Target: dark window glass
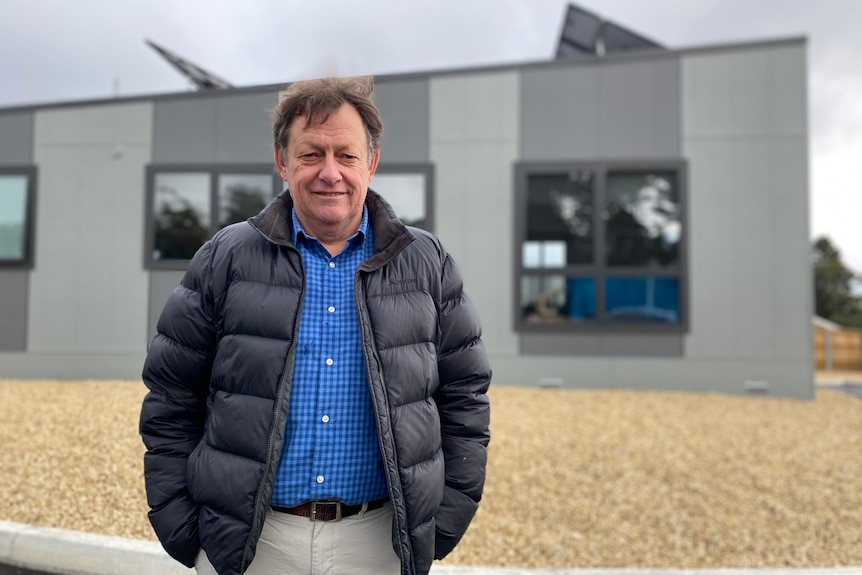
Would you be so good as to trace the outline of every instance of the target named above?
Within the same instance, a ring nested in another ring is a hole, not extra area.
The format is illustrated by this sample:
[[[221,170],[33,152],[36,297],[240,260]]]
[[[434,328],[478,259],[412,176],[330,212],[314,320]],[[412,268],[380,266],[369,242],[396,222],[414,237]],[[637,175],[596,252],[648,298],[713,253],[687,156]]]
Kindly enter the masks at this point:
[[[633,277],[615,278],[606,279],[606,321],[614,323],[647,323],[680,324],[680,291],[678,278]]]
[[[210,207],[210,175],[206,173],[166,173],[155,173],[154,182],[153,208],[155,226],[154,235],[153,260],[189,260],[209,237]]]
[[[553,324],[578,323],[594,319],[596,311],[595,298],[595,278],[577,277],[568,277],[561,275],[544,276],[526,275],[521,277],[521,305],[524,322],[530,324]]]
[[[526,243],[541,242],[543,246],[540,251],[544,252],[549,242],[552,250],[562,249],[559,259],[561,264],[545,265],[529,265],[525,258],[524,265],[531,267],[559,267],[562,263],[569,264],[593,263],[593,174],[589,171],[570,171],[568,174],[534,174],[527,177],[528,194],[527,198],[527,226]],[[532,247],[524,246],[524,257],[538,248],[539,243]]]
[[[244,221],[260,212],[269,202],[273,196],[273,176],[269,174],[222,174],[218,176],[219,228],[238,222]]]
[[[27,233],[27,217],[29,178],[25,175],[0,175],[0,262],[22,262],[26,259]]]
[[[607,176],[607,204],[605,216],[606,232],[607,264],[611,266],[643,266],[647,265],[670,266],[679,264],[679,244],[682,231],[681,212],[676,182],[676,175],[672,172],[609,172]]]
[[[685,293],[685,229],[686,167],[683,161],[632,162],[554,164],[550,162],[516,165],[517,197],[519,201],[515,208],[517,237],[515,247],[521,258],[516,267],[517,280],[516,327],[535,332],[610,332],[633,331],[675,333],[687,329]]]
[[[378,173],[374,177],[370,187],[382,196],[393,208],[399,219],[406,225],[417,227],[424,229],[429,229],[426,211],[426,175],[421,173]]]

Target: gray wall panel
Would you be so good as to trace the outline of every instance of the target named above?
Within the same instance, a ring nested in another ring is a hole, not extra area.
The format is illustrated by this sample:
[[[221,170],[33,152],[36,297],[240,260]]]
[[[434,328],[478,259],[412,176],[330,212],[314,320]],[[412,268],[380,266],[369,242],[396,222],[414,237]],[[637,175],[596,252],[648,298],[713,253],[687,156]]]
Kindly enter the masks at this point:
[[[81,352],[0,352],[0,371],[4,378],[27,379],[48,379],[71,380],[98,379],[129,380],[140,385],[142,368],[145,358],[145,350],[138,352],[111,352],[103,353]]]
[[[216,161],[217,99],[210,96],[198,99],[168,100],[159,100],[154,103],[153,120],[152,159],[153,163],[208,163]]]
[[[27,165],[32,163],[33,133],[33,114],[28,112],[12,113],[0,114],[0,165]]]
[[[696,361],[714,358],[738,366],[758,365],[757,369],[733,375],[737,381],[757,380],[770,381],[770,393],[806,397],[813,393],[813,355],[810,317],[813,297],[808,244],[808,169],[804,44],[685,55],[681,65],[683,148],[690,164],[690,231],[693,329],[686,340],[686,355]]]
[[[565,388],[592,389],[608,388],[611,382],[611,359],[602,357],[566,357],[552,356],[532,357],[509,354],[489,353],[490,363],[493,369],[493,385],[508,385],[527,386],[546,385],[555,381]]]
[[[157,101],[154,105],[153,163],[240,163],[267,162],[272,159],[272,142],[270,112],[276,106],[278,94],[274,93],[211,96],[191,99]]]
[[[0,351],[26,351],[27,315],[28,270],[0,270],[0,318],[2,318],[2,328],[0,328]]]
[[[273,146],[271,112],[277,103],[278,94],[274,92],[261,94],[249,94],[233,96],[223,95],[216,99],[216,146],[215,161],[222,163],[265,163],[273,160]]]
[[[514,258],[511,246],[511,226],[514,220],[512,166],[517,159],[519,92],[519,75],[513,72],[434,78],[430,79],[430,159],[435,165],[436,198],[435,203],[435,229],[461,269],[466,290],[475,303],[483,323],[485,346],[494,352],[517,354],[517,336],[512,329],[511,302],[513,297],[511,277]]]
[[[529,357],[493,354],[490,359],[494,370],[494,385],[536,386],[556,380],[565,388],[578,389],[632,389],[741,394],[746,393],[746,381],[767,382],[770,394],[806,399],[813,398],[812,378],[806,360],[791,360],[728,361],[723,358],[710,359],[618,358],[595,358]]]
[[[723,143],[710,140],[698,140],[687,144],[686,156],[689,162],[689,266],[691,318],[691,329],[686,341],[686,352],[689,357],[733,357],[736,345],[736,319],[733,313],[736,301],[735,280],[734,224],[732,204],[728,196],[727,174],[733,173],[733,151]]]
[[[682,106],[684,122],[683,129],[685,137],[752,136],[807,136],[806,46],[802,43],[796,45],[768,46],[728,52],[717,51],[683,56],[682,78],[683,88]]]
[[[419,80],[396,82],[382,82],[375,84],[374,99],[381,113],[384,123],[384,131],[381,150],[381,163],[396,163],[427,162],[429,157],[429,137],[428,80]]]
[[[82,355],[136,354],[145,348],[147,313],[147,276],[142,267],[143,236],[144,166],[150,162],[152,114],[152,103],[131,104],[45,110],[36,113],[34,159],[39,171],[35,266],[31,272],[28,305],[28,353],[53,355]]]
[[[610,64],[603,66],[579,66],[568,69],[559,68],[526,70],[522,73],[521,159],[541,161],[677,158],[680,152],[680,83],[679,60],[671,59]]]
[[[149,295],[148,302],[149,316],[148,323],[147,342],[151,341],[156,332],[158,320],[168,298],[174,289],[179,283],[185,272],[183,271],[151,271],[149,281]]]
[[[608,65],[598,68],[599,108],[599,159],[678,158],[680,153],[680,84],[679,61],[674,58],[652,61],[646,61]]]
[[[521,74],[521,113],[520,117],[521,135],[521,160],[554,160],[597,159],[600,153],[600,133],[599,72],[597,67],[590,66],[567,68],[524,70]]]
[[[676,334],[566,334],[562,333],[554,334],[524,333],[521,337],[521,352],[526,355],[593,356],[675,357],[681,357],[683,353],[683,336]]]

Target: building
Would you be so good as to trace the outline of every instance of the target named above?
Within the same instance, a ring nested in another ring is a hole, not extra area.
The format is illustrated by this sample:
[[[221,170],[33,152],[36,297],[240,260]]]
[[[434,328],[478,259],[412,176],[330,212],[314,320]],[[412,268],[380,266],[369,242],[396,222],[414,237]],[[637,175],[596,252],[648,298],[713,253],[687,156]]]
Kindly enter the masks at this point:
[[[455,256],[482,317],[496,384],[764,393],[801,398],[813,397],[812,302],[808,240],[808,157],[806,41],[800,38],[678,50],[653,49],[499,67],[378,77],[375,93],[385,123],[380,172],[371,185],[394,203],[404,219],[435,231]],[[273,169],[269,113],[282,85],[0,109],[0,378],[139,378],[147,344],[163,305],[197,246],[225,223],[245,219],[283,188]]]

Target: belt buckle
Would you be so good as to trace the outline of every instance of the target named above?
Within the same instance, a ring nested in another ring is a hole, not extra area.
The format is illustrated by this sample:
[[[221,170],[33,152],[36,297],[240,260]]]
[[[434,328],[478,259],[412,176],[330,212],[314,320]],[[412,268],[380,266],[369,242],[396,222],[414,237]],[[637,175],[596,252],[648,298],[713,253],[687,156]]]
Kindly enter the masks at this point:
[[[316,502],[314,501],[310,503],[310,513],[309,517],[311,521],[315,521],[319,519],[317,519],[318,506],[322,506],[331,505],[335,506],[335,515],[334,519],[329,520],[340,521],[342,518],[342,507],[341,502],[337,501],[329,502]],[[320,519],[325,521],[326,519]]]

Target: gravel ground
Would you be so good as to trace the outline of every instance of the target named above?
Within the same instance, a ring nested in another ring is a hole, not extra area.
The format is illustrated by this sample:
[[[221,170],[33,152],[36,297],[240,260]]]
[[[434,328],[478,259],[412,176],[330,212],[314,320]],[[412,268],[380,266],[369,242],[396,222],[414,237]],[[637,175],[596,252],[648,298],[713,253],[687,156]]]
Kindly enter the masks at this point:
[[[445,564],[549,568],[621,568],[818,567],[862,564],[862,400],[843,393],[819,389],[815,401],[694,394],[615,391],[578,391],[493,387],[492,392],[492,438],[485,498],[463,542]],[[142,483],[142,446],[137,431],[137,420],[144,387],[140,382],[45,382],[0,380],[0,520],[154,540],[148,523]]]

